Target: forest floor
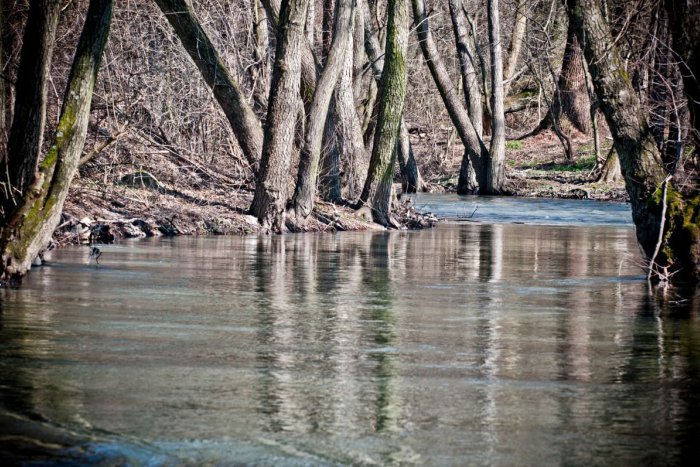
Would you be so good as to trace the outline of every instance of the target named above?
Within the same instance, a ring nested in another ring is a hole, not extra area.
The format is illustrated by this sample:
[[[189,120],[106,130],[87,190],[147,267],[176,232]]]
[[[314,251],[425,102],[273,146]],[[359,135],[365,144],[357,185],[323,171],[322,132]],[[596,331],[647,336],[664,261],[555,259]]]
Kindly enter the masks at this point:
[[[166,235],[247,234],[263,232],[255,218],[247,213],[253,196],[251,183],[244,181],[232,182],[223,175],[210,174],[193,181],[175,167],[166,172],[167,160],[155,161],[146,168],[147,172],[133,172],[125,178],[123,173],[109,179],[98,171],[92,170],[83,171],[73,184],[56,237],[58,244],[73,244],[91,241],[107,243],[120,238]],[[574,140],[579,150],[576,159],[568,162],[563,156],[559,142],[550,132],[520,141],[508,141],[506,153],[506,171],[510,188],[516,197],[581,198],[623,201],[627,196],[622,182],[596,183],[594,175],[595,157],[589,140]],[[462,151],[459,145],[429,143],[416,136],[411,136],[429,192],[449,192],[455,189]],[[350,207],[320,202],[304,226],[289,224],[291,231],[322,231],[383,229],[369,221],[367,210],[356,211]],[[432,227],[436,219],[414,212],[409,203],[399,203],[396,209],[397,220],[408,228]]]

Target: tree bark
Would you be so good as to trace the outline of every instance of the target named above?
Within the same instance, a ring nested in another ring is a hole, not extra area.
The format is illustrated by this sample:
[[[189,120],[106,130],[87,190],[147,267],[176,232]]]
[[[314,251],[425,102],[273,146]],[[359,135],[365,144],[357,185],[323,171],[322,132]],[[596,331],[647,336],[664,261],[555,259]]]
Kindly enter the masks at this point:
[[[431,34],[423,0],[412,0],[414,20],[417,25],[417,31],[424,57],[450,117],[465,148],[465,156],[463,157],[457,189],[458,193],[473,193],[477,191],[477,187],[472,185],[473,179],[470,175],[470,171],[474,170],[478,182],[478,191],[483,194],[488,194],[488,184],[486,178],[486,165],[489,158],[489,152],[481,139],[477,134],[466,110],[459,98],[456,88],[453,84],[440,56]]]
[[[457,50],[468,115],[479,138],[483,137],[483,107],[482,103],[483,97],[479,83],[479,76],[477,70],[476,48],[475,39],[470,28],[467,23],[467,18],[462,6],[462,0],[449,0],[449,6]]]
[[[310,104],[312,100],[321,69],[320,62],[316,56],[312,48],[313,43],[305,40],[301,46],[301,80],[302,98],[305,104]],[[280,0],[261,0],[270,21],[275,30],[279,31]]]
[[[251,79],[251,86],[253,90],[253,98],[256,105],[256,110],[259,112],[267,108],[267,97],[269,94],[269,90],[271,70],[271,61],[269,57],[269,40],[267,15],[265,10],[259,0],[251,0],[251,7],[254,18],[253,33],[255,44],[253,51],[253,56],[254,64],[248,68]]]
[[[70,184],[76,172],[86,137],[93,91],[103,50],[107,40],[113,7],[112,0],[91,0],[83,29],[78,44],[73,62],[53,143],[38,168],[31,183],[23,192],[21,201],[5,225],[0,241],[2,252],[0,279],[10,284],[18,284],[30,268],[34,259],[47,246],[59,221]],[[42,13],[49,18],[53,11],[46,10]],[[9,157],[19,157],[22,153],[12,152]],[[37,31],[28,29],[32,34]]]
[[[400,141],[399,143],[397,156],[405,189],[414,190],[409,192],[423,191],[425,187],[417,165],[407,129],[402,115],[400,124],[401,128],[399,135]],[[384,65],[384,57],[383,53],[380,49],[376,33],[373,28],[367,28],[367,25],[371,24],[367,18],[369,13],[369,7],[365,5],[365,49],[371,64],[375,77],[381,76]],[[373,92],[370,86],[370,95],[377,96]],[[368,100],[373,101],[370,97]]]
[[[610,28],[597,2],[593,0],[569,0],[567,5],[569,17],[583,46],[596,93],[614,140],[627,190],[629,194],[637,238],[650,264],[650,276],[679,281],[686,279],[698,280],[698,260],[700,256],[698,229],[700,210],[697,192],[688,198],[677,192],[666,172],[643,109],[611,35]]]
[[[547,129],[552,128],[558,132],[564,132],[561,125],[563,116],[579,131],[585,134],[590,134],[591,129],[590,110],[591,105],[586,86],[585,70],[583,66],[583,58],[580,43],[573,26],[570,22],[567,31],[567,38],[563,56],[562,65],[556,84],[549,111],[535,129],[519,139],[536,135]],[[565,148],[571,146],[570,140],[566,136]],[[572,150],[567,149],[567,158],[573,157]]]
[[[321,159],[320,188],[320,194],[323,199],[332,203],[343,203],[341,179],[341,160],[340,147],[342,144],[340,140],[338,127],[340,118],[337,109],[337,97],[329,104],[329,113],[324,131],[325,150]]]
[[[397,142],[397,154],[402,177],[402,189],[404,193],[415,193],[426,190],[425,183],[422,178],[418,169],[413,152],[408,130],[404,120],[402,119],[400,127],[399,139]]]
[[[514,76],[526,30],[527,25],[526,4],[526,0],[517,0],[513,32],[511,36],[511,40],[508,51],[507,58],[504,68],[504,96],[507,96],[510,85],[510,81]]]
[[[352,36],[354,5],[354,0],[337,0],[338,4],[332,44],[329,50],[326,63],[316,88],[313,100],[308,115],[308,122],[303,146],[301,152],[295,192],[292,202],[297,216],[304,219],[310,215],[313,208],[316,191],[323,133],[327,119],[329,104],[335,87],[342,70],[347,50],[352,51],[350,40]]]
[[[353,81],[353,50],[347,49],[343,69],[335,94],[335,126],[344,176],[345,196],[351,200],[356,200],[360,197],[367,174],[369,162],[369,154],[364,144],[362,126],[354,104]]]
[[[392,189],[396,159],[396,147],[403,110],[407,77],[406,68],[406,57],[409,21],[407,0],[389,0],[387,7],[388,19],[385,52],[385,61],[379,87],[379,107],[373,147],[368,176],[360,199],[362,203],[368,203],[372,210],[373,220],[386,226],[396,224],[391,215]]]
[[[288,196],[289,173],[290,169],[298,110],[301,69],[301,49],[305,41],[304,28],[308,0],[283,0],[280,11],[276,53],[272,79],[262,157],[251,211],[263,226],[277,233],[285,232],[285,209]]]
[[[184,0],[154,0],[168,20],[207,84],[212,90],[214,96],[224,112],[230,124],[247,161],[254,173],[257,173],[263,142],[263,131],[259,120],[251,108],[241,90],[228,71],[217,51],[196,17],[189,3]]]
[[[59,15],[60,4],[59,0],[40,0],[31,2],[23,42],[15,92],[15,103],[13,120],[8,139],[6,164],[3,168],[0,204],[0,224],[5,225],[21,202],[22,197],[33,180],[39,159],[44,133],[46,113],[48,81]]]
[[[504,102],[503,69],[503,62],[500,32],[500,24],[498,0],[487,0],[488,10],[488,24],[490,43],[492,96],[492,137],[487,166],[486,189],[488,193],[495,194],[504,192],[505,176],[505,125]]]

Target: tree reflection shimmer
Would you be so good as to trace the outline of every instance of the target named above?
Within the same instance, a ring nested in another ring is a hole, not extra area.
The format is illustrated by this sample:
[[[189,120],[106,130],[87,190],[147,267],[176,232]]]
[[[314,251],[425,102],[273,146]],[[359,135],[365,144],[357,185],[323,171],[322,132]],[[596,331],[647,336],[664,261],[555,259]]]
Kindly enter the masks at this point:
[[[33,273],[22,290],[3,290],[0,323],[0,404],[3,412],[42,419],[78,433],[104,438],[119,454],[139,461],[159,454],[196,462],[321,463],[537,464],[548,463],[675,463],[696,461],[693,441],[699,438],[700,325],[696,314],[672,315],[649,298],[640,270],[633,263],[637,247],[631,229],[474,224],[417,232],[320,234],[231,238],[184,238],[106,246],[99,269],[87,264],[84,250],[59,250],[52,264]],[[11,441],[2,441],[2,452],[17,452]],[[146,454],[133,448],[136,440],[151,449]],[[3,431],[19,430],[11,423]]]

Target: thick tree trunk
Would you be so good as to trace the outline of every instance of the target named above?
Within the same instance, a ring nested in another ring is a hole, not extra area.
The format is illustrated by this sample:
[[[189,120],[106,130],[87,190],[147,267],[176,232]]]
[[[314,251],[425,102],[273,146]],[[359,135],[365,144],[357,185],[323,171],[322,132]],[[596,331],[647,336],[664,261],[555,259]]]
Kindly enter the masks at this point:
[[[555,108],[558,104],[561,108],[560,112],[572,123],[575,128],[585,134],[589,134],[591,129],[590,118],[590,103],[586,86],[585,70],[583,66],[583,55],[576,35],[573,31],[567,34],[567,42],[564,53],[564,60],[559,78],[558,93],[559,102],[555,99]]]
[[[6,164],[0,176],[2,182],[0,198],[0,224],[5,225],[19,205],[24,194],[34,178],[43,140],[45,123],[49,72],[59,14],[60,4],[59,0],[39,0],[31,2],[23,42],[15,92],[15,103],[13,121],[8,139]]]
[[[504,102],[503,71],[503,62],[500,32],[500,24],[498,0],[487,0],[488,10],[488,25],[490,42],[492,98],[492,137],[486,173],[486,191],[491,194],[504,192],[505,178],[505,125]]]
[[[459,98],[457,91],[443,63],[431,34],[423,0],[412,0],[414,20],[417,25],[417,31],[424,57],[450,117],[465,148],[465,155],[463,159],[457,189],[458,193],[472,193],[476,191],[476,187],[472,185],[473,180],[469,175],[471,168],[475,171],[480,193],[488,194],[488,184],[486,178],[486,164],[489,158],[489,152],[481,139],[477,134],[466,110]]]
[[[609,26],[603,15],[597,2],[593,0],[568,0],[569,17],[582,44],[598,99],[614,139],[631,204],[637,238],[650,264],[650,271],[663,279],[698,279],[698,260],[700,256],[700,248],[698,242],[698,228],[700,209],[697,193],[687,198],[677,192],[664,169],[660,155],[639,100],[612,37]]]
[[[253,172],[257,172],[263,143],[263,133],[260,122],[248,103],[243,93],[226,68],[217,51],[194,14],[192,8],[186,0],[154,0],[169,21],[183,45],[205,80],[225,114],[231,126],[239,144]]]
[[[424,185],[417,165],[407,129],[405,131],[401,130],[399,134],[400,141],[398,148],[404,151],[397,153],[402,177],[404,181],[404,187],[410,190],[414,189],[420,191],[424,189]],[[365,29],[365,49],[376,77],[380,77],[384,66],[384,57],[383,53],[380,49],[376,33],[373,28]],[[370,86],[370,102],[376,95]],[[404,129],[407,127],[402,115],[400,126]],[[364,15],[367,16],[370,8],[365,5]],[[365,26],[372,24],[365,18]]]
[[[350,200],[357,200],[361,194],[367,175],[369,160],[369,154],[365,147],[363,139],[362,126],[354,104],[353,87],[353,50],[347,49],[343,69],[336,91],[335,100],[335,127],[337,131],[337,138],[344,176],[345,196]]]
[[[301,83],[302,97],[305,104],[310,104],[314,95],[315,87],[319,77],[321,68],[320,63],[315,54],[312,48],[313,43],[305,40],[301,46]],[[266,11],[268,18],[275,30],[279,30],[280,0],[260,0]]]
[[[322,146],[323,132],[326,125],[329,105],[335,87],[343,67],[347,51],[352,52],[351,44],[354,8],[354,0],[338,0],[338,6],[332,42],[327,57],[326,63],[316,88],[313,100],[308,115],[307,126],[304,143],[301,152],[295,193],[293,199],[293,205],[297,216],[304,219],[310,215],[313,208],[318,178],[318,170]]]
[[[549,111],[535,129],[520,139],[533,136],[551,128],[563,134],[562,123],[564,118],[569,121],[574,128],[585,134],[589,134],[591,130],[590,111],[590,100],[587,92],[585,71],[581,47],[573,25],[570,23],[567,30],[567,39],[564,51],[562,65],[556,84]],[[562,143],[566,146],[572,146],[567,136],[567,141]],[[571,150],[567,149],[567,158],[571,158],[572,154]]]
[[[4,227],[0,241],[2,256],[0,279],[11,284],[18,284],[29,269],[36,256],[47,246],[58,223],[70,184],[75,174],[86,136],[93,90],[103,50],[107,40],[112,14],[112,0],[91,0],[83,29],[77,47],[53,143],[32,178],[32,183],[23,191],[21,200]],[[49,10],[43,13],[49,17],[53,12]],[[11,158],[22,154],[13,152]]]
[[[304,28],[308,0],[283,0],[280,11],[276,53],[268,108],[267,121],[260,168],[257,180],[251,211],[263,226],[274,232],[281,233],[285,231],[285,211],[288,194],[289,176],[298,110],[301,69],[301,50],[305,41]]]
[[[341,157],[339,148],[342,143],[340,141],[338,126],[339,118],[337,110],[337,98],[331,101],[329,107],[329,113],[324,131],[325,148],[321,160],[320,187],[319,191],[322,199],[334,203],[343,203],[341,179]]]
[[[368,176],[360,200],[371,207],[374,220],[384,225],[395,225],[391,215],[392,189],[396,159],[396,142],[398,138],[404,103],[407,76],[406,69],[406,57],[409,21],[407,0],[389,0],[387,7],[388,18],[384,65],[379,87],[379,107],[373,147]]]

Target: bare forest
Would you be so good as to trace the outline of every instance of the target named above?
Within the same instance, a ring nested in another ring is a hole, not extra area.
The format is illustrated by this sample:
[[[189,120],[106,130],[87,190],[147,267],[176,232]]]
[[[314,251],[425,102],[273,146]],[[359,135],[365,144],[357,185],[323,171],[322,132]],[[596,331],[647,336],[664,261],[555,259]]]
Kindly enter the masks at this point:
[[[104,242],[122,236],[303,231],[427,227],[435,220],[417,212],[400,194],[451,191],[461,194],[591,198],[629,201],[650,277],[660,280],[697,280],[700,262],[697,160],[700,91],[697,84],[700,4],[697,0],[223,0],[1,0],[0,159],[2,163],[2,279],[17,283],[51,242]]]

